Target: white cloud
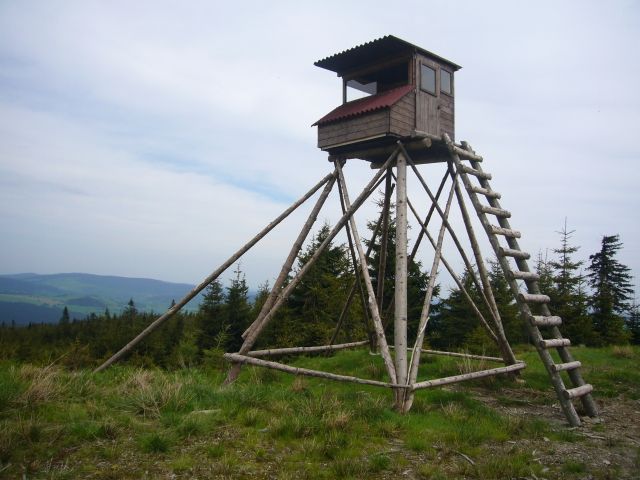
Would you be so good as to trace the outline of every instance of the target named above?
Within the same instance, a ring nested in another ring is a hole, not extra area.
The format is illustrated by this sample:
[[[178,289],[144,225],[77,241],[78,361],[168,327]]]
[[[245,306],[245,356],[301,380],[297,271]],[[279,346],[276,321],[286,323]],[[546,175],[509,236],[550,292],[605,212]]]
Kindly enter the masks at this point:
[[[0,8],[0,210],[4,230],[1,263],[5,271],[31,270],[49,272],[74,269],[196,282],[329,170],[325,155],[315,148],[315,130],[309,126],[340,101],[339,82],[333,74],[313,67],[313,61],[390,32],[464,65],[456,78],[458,139],[467,138],[486,159],[516,226],[524,232],[523,244],[533,251],[557,245],[556,233],[567,216],[585,257],[597,249],[601,234],[620,233],[625,245],[623,258],[636,272],[640,270],[640,253],[636,245],[638,198],[635,188],[640,96],[635,85],[640,69],[634,45],[638,43],[638,8],[634,2],[538,2],[534,4],[458,2],[405,2],[390,10],[385,4],[329,2],[311,5],[298,2],[233,4],[214,2],[116,2],[4,3]],[[304,214],[300,214],[242,263],[254,285],[273,274]],[[355,195],[372,171],[352,162],[348,173]],[[360,223],[376,215],[374,207],[357,216]],[[336,198],[326,216],[337,220]]]

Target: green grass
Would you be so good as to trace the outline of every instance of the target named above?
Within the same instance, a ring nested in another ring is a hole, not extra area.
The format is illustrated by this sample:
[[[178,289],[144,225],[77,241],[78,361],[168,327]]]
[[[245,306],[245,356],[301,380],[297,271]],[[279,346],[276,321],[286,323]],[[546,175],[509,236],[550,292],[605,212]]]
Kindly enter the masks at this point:
[[[550,406],[554,401],[548,381],[534,351],[524,350],[518,355],[528,363],[522,384],[501,380],[474,381],[457,387],[418,391],[411,413],[402,416],[393,410],[390,391],[362,385],[342,384],[320,379],[297,378],[278,372],[246,367],[235,385],[221,389],[223,372],[209,369],[195,369],[170,372],[117,365],[100,374],[66,371],[57,367],[43,368],[8,362],[0,363],[0,477],[71,478],[127,478],[152,477],[207,478],[244,477],[267,478],[398,478],[408,471],[416,478],[516,478],[520,477],[581,478],[587,474],[606,479],[606,470],[571,458],[543,465],[531,452],[552,452],[558,447],[569,449],[586,437],[563,426],[561,414]],[[577,348],[574,355],[585,364],[585,375],[603,398],[639,399],[640,381],[635,366],[640,358],[638,349],[621,350]],[[380,358],[359,350],[345,351],[330,357],[299,358],[293,363],[304,367],[384,379],[384,369]],[[424,362],[423,378],[456,374],[468,366],[452,358],[437,357]],[[547,407],[558,416],[551,423],[541,418],[508,414],[495,406],[521,408],[529,403]],[[497,400],[490,405],[475,396],[476,391]],[[601,448],[621,449],[619,442]],[[628,454],[638,462],[637,448]]]

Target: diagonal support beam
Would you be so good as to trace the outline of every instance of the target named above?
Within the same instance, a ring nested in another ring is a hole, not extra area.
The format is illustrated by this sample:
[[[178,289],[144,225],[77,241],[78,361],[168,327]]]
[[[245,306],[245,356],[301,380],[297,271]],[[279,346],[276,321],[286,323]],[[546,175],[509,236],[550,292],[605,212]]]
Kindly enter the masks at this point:
[[[367,291],[368,297],[368,302],[377,338],[377,343],[392,384],[397,384],[397,378],[396,373],[384,332],[370,276],[369,276],[367,260],[362,247],[355,220],[353,214],[349,219],[354,240],[355,245],[358,253],[361,272]],[[336,163],[338,170],[338,180],[342,185],[342,189],[345,205],[349,209],[351,209],[347,190],[342,170],[340,164]]]
[[[149,325],[132,340],[95,370],[95,372],[100,372],[116,362],[129,352],[139,343],[163,323],[174,315],[213,281],[217,279],[221,274],[264,237],[274,228],[314,194],[324,185],[334,177],[334,172],[327,175],[315,185],[303,196],[289,207],[228,259],[183,298],[166,312]]]
[[[506,337],[489,277],[471,221],[459,183],[456,179],[455,184],[455,189],[456,195],[465,227],[470,241],[485,294],[485,297],[488,301],[493,322],[497,338],[496,343],[506,363],[510,365],[515,364],[517,360]]]
[[[436,280],[437,272],[442,254],[442,246],[446,229],[446,225],[454,196],[456,176],[454,176],[452,186],[446,204],[443,219],[435,248],[435,253],[429,277],[427,290],[420,318],[418,330],[414,346],[411,357],[409,375],[406,382],[407,386],[415,383],[417,379],[421,351],[423,347],[426,328],[428,323],[431,303]],[[409,410],[413,402],[414,397],[413,393],[405,394],[403,409],[405,412]]]
[[[374,332],[371,331],[370,326],[370,317],[367,307],[364,289],[362,282],[361,274],[359,273],[358,262],[356,255],[349,223],[345,227],[351,257],[354,268],[355,280],[359,293],[364,314],[364,320],[367,333],[370,340],[370,345],[372,348],[375,344]],[[340,319],[334,334],[337,335],[339,328],[342,324],[351,303],[349,298],[348,298],[344,308],[341,312]],[[347,210],[344,198],[344,194],[341,182],[338,182],[339,195],[342,212],[345,214]],[[388,174],[384,176],[388,178]],[[332,337],[332,344],[334,339],[333,337]]]
[[[256,319],[245,331],[242,335],[243,339],[258,325],[262,322],[267,313],[272,307],[276,299],[278,294],[281,290],[301,249],[303,244],[316,220],[318,215],[333,187],[337,177],[337,170],[334,170],[332,178],[327,183],[293,245],[284,263],[278,276],[275,281],[270,293],[262,307]]]
[[[386,168],[395,160],[398,150],[396,150],[390,156],[385,163],[384,167],[377,172],[354,202],[353,205],[348,206],[347,213],[344,214],[329,233],[327,237],[318,247],[316,251],[286,287],[285,286],[276,299],[271,309],[265,316],[262,322],[249,332],[238,352],[241,355],[245,355],[250,351],[261,332],[273,318],[275,314],[291,293],[300,282],[304,276],[315,263],[322,253],[333,239],[346,224],[355,212],[373,192],[378,182],[384,174]],[[228,384],[234,382],[240,372],[241,365],[237,363],[231,366],[224,384]],[[338,174],[341,175],[342,170],[338,167]]]
[[[424,221],[424,225],[428,226],[432,216],[436,208],[436,205],[439,200],[441,194],[444,189],[445,184],[450,175],[449,169],[447,169],[440,183],[435,195],[434,200],[431,205]],[[424,237],[424,232],[421,228],[415,243],[409,256],[410,261],[414,259],[416,255],[422,240]],[[420,218],[416,219],[420,222]]]
[[[494,341],[498,341],[496,335],[464,286],[464,285],[444,256],[441,256],[441,261],[456,284],[465,297],[469,304],[487,332]],[[421,222],[420,217],[409,199],[408,204],[425,235],[428,239],[435,251],[436,246],[436,242],[428,231],[426,225]]]
[[[343,322],[345,316],[352,302],[356,292],[356,288],[361,287],[357,282],[359,282],[361,278],[358,269],[355,273],[356,277],[353,282],[346,302],[342,310],[338,321],[330,342],[332,345],[336,340],[337,336]],[[381,213],[378,219],[370,239],[365,256],[369,259],[372,251],[374,242],[377,237],[380,230],[383,219],[383,213]],[[367,309],[366,300],[363,306],[363,310],[366,316],[367,323],[370,321],[368,307]],[[395,186],[396,185],[391,185],[391,194]],[[358,268],[356,262],[353,267]],[[372,350],[375,345],[371,344]]]
[[[445,218],[445,225],[470,275],[478,291],[488,308],[491,309],[489,302],[480,283],[475,274],[475,272],[454,230]],[[436,209],[442,219],[444,219],[444,213],[439,205],[438,206],[437,200],[431,191],[426,182],[418,170],[415,164],[410,157],[407,157],[410,164],[416,176],[422,185]]]

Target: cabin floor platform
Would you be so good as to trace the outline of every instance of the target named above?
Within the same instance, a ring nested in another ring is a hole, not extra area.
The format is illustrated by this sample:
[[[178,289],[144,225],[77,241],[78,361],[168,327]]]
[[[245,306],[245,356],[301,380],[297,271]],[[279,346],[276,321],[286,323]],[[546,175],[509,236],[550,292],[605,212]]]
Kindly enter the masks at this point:
[[[371,162],[371,168],[379,168],[395,150],[400,141],[416,164],[447,162],[451,158],[446,142],[440,138],[417,132],[407,137],[401,137],[393,135],[386,135],[378,138],[355,142],[324,149],[329,155],[329,161],[353,159],[361,159]]]

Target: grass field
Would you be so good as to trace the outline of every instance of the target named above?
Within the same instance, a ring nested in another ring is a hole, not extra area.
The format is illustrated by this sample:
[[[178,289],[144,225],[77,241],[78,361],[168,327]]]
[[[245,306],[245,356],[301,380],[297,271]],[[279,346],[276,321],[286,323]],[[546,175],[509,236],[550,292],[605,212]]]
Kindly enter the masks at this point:
[[[392,392],[377,388],[292,376],[262,369],[245,367],[239,381],[231,387],[220,388],[224,373],[218,368],[167,371],[138,369],[119,365],[99,374],[12,363],[0,363],[0,478],[434,478],[538,478],[598,479],[637,478],[640,467],[640,348],[619,347],[611,349],[575,348],[575,357],[583,362],[585,379],[594,385],[602,416],[574,430],[567,426],[535,352],[521,349],[518,356],[529,364],[519,383],[503,379],[487,379],[418,393],[411,413],[403,416],[391,410]],[[384,370],[380,359],[363,350],[344,351],[331,357],[300,358],[291,362],[301,366],[382,379]],[[482,366],[443,357],[427,357],[424,368],[428,378],[457,373]]]

